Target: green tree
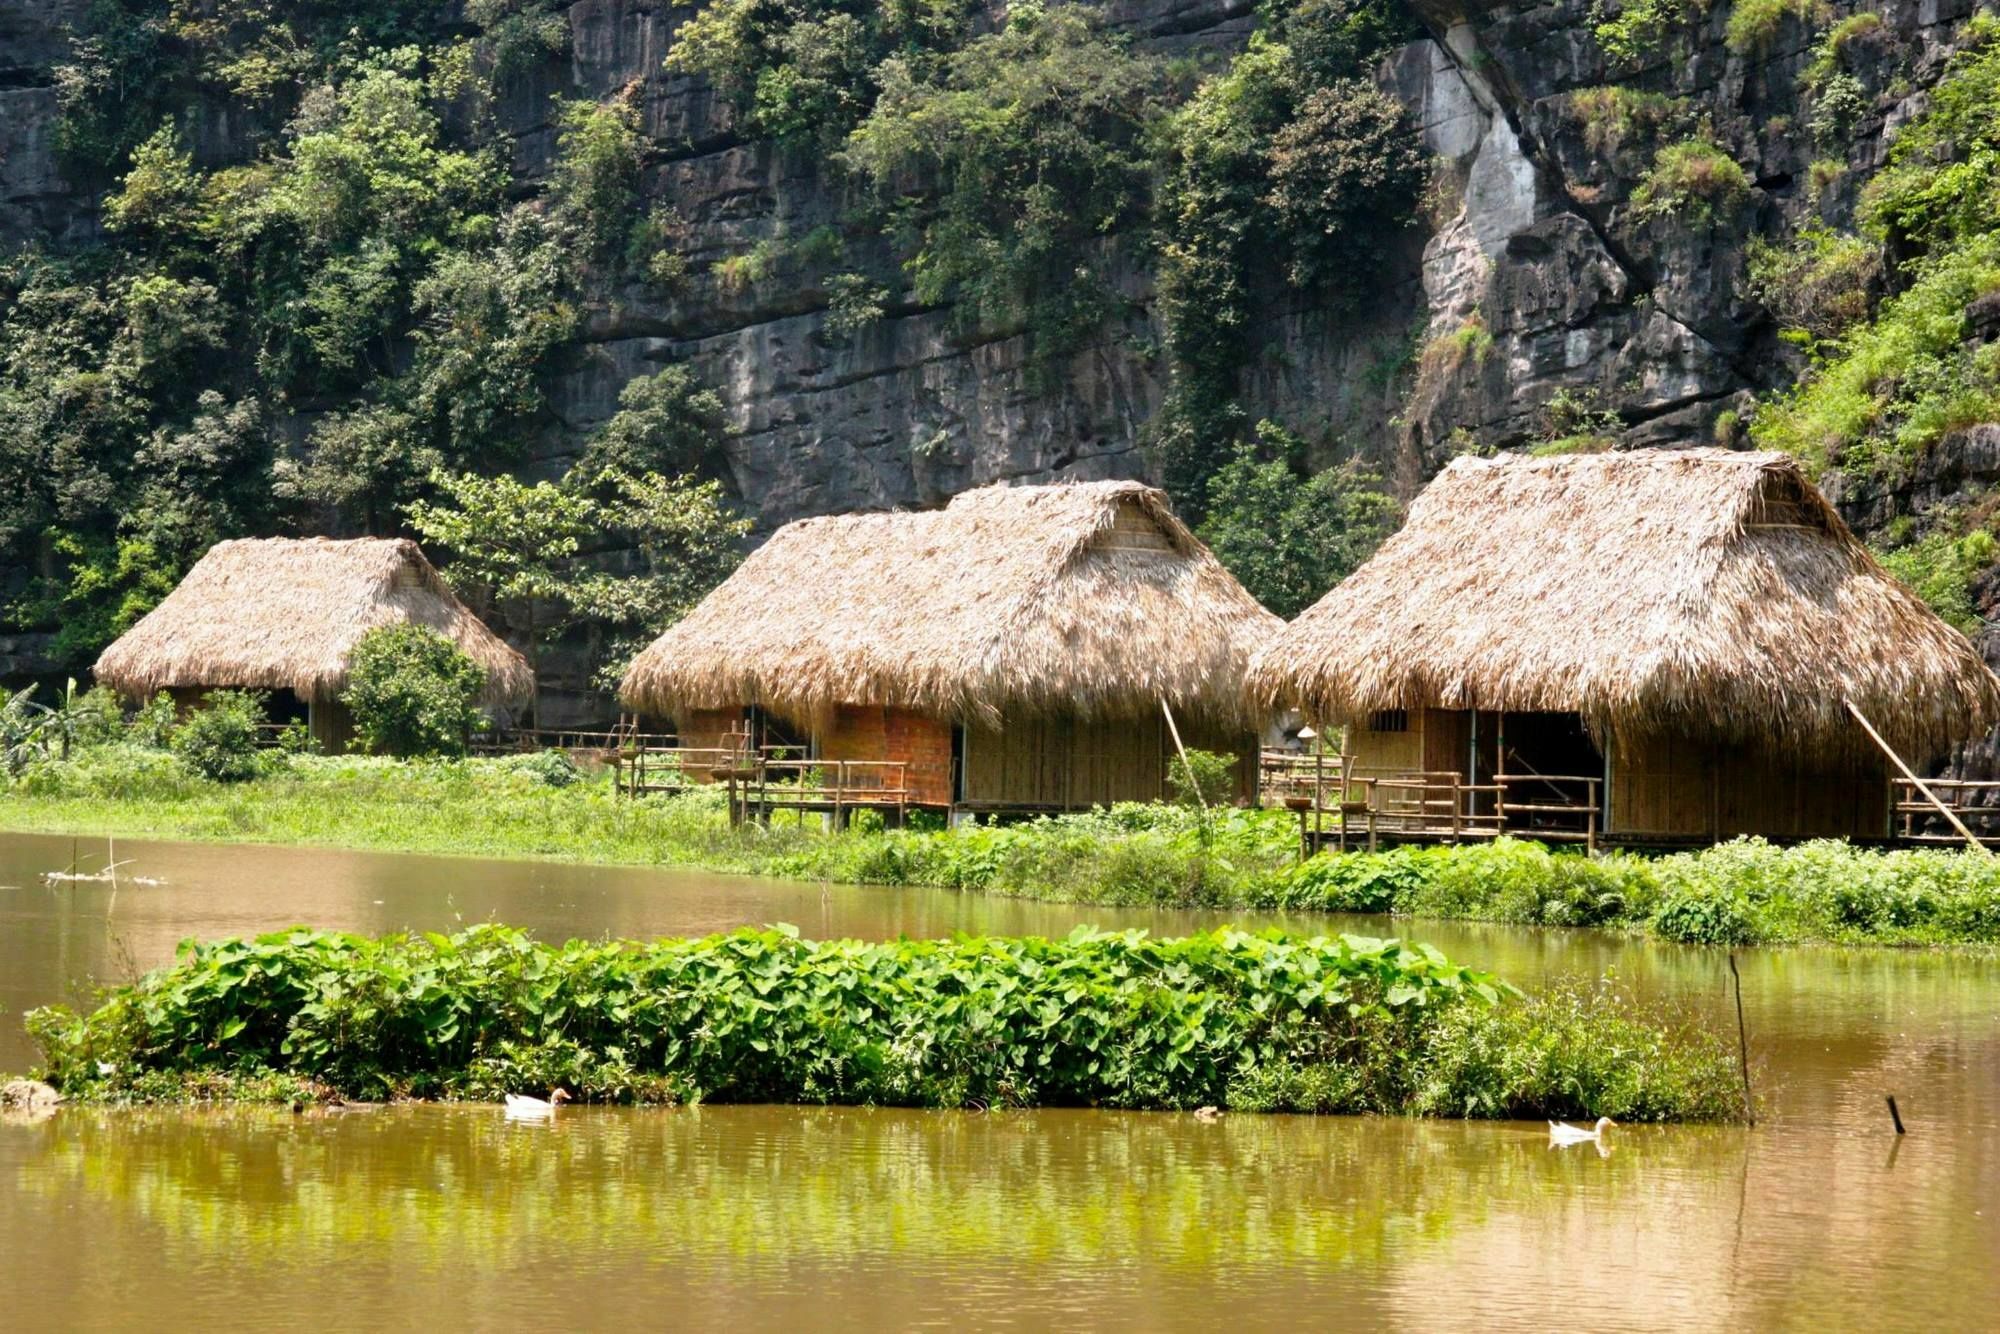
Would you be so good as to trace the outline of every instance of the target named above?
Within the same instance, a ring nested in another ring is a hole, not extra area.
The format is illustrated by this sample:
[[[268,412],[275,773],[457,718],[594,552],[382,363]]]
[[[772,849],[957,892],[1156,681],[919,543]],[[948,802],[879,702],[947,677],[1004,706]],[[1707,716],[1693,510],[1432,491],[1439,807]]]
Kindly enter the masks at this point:
[[[349,683],[341,698],[353,713],[357,737],[372,752],[405,758],[425,756],[463,756],[473,733],[487,725],[478,703],[487,675],[455,642],[429,627],[403,624],[370,629],[357,643],[350,659]]]
[[[727,434],[724,403],[718,393],[703,384],[686,366],[672,365],[651,376],[634,377],[620,392],[619,409],[590,441],[576,468],[577,475],[593,478],[610,469],[634,475],[648,472],[693,473],[711,465]]]
[[[600,656],[599,686],[612,689],[632,656],[649,641],[684,616],[741,562],[743,541],[753,524],[735,513],[718,483],[651,473],[634,475],[610,469],[597,475],[595,485],[605,498],[599,507],[606,529],[638,552],[639,570],[623,575],[599,574],[581,584],[572,595],[574,605],[605,624],[611,638]]]
[[[576,561],[584,542],[599,531],[600,508],[587,496],[545,480],[531,485],[512,477],[439,472],[430,479],[440,499],[415,501],[405,509],[409,523],[426,541],[451,553],[443,574],[452,588],[484,618],[500,613],[521,630],[531,667],[538,668],[541,646],[564,625],[560,614],[576,600],[583,585]],[[539,684],[533,714],[538,718]]]
[[[916,252],[908,264],[920,302],[955,301],[963,318],[991,326],[1023,325],[1035,335],[1037,360],[1045,364],[1071,353],[1099,326],[1108,307],[1109,290],[1090,242],[1137,219],[1147,199],[1150,171],[1143,137],[1157,109],[1159,71],[1153,60],[1131,53],[1090,11],[1075,5],[1050,7],[1030,2],[1010,6],[1004,28],[974,39],[945,59],[935,78],[903,58],[891,57],[878,70],[883,89],[871,112],[850,135],[841,160],[898,203]],[[906,195],[907,181],[936,180],[937,198]]]
[[[1270,422],[1260,422],[1255,441],[1242,444],[1208,482],[1207,515],[1197,533],[1252,594],[1270,610],[1288,619],[1300,614],[1366,560],[1399,522],[1399,510],[1374,473],[1352,462],[1307,477],[1302,471],[1304,443]]]

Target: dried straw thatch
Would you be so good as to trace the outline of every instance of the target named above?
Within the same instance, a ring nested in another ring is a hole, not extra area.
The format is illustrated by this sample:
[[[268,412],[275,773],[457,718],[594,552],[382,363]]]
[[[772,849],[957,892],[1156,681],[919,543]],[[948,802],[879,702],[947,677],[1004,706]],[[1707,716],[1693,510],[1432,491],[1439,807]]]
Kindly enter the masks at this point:
[[[1250,652],[1282,624],[1256,602],[1172,513],[1162,492],[1134,482],[1101,482],[1013,488],[997,486],[962,494],[941,511],[867,514],[802,520],[780,530],[702,604],[636,658],[619,691],[629,705],[657,715],[757,704],[796,719],[822,719],[838,704],[881,705],[992,723],[1004,715],[1156,716],[1163,698],[1180,714],[1229,724],[1249,721],[1240,683]]]
[[[1792,460],[1782,455],[1699,449],[1544,458],[1458,459],[1411,506],[1406,525],[1367,563],[1259,652],[1249,682],[1255,699],[1300,707],[1319,723],[1353,722],[1377,710],[1418,707],[1577,712],[1601,735],[1680,731],[1726,740],[1771,740],[1821,755],[1852,753],[1867,744],[1843,704],[1850,697],[1905,755],[1931,757],[1978,734],[2000,717],[2000,685],[1971,644],[1877,563]]]
[[[148,696],[161,689],[207,687],[287,688],[308,699],[331,700],[345,687],[349,654],[371,628],[407,622],[429,627],[456,641],[488,674],[484,701],[490,708],[521,703],[532,693],[532,674],[524,658],[496,636],[450,592],[414,542],[398,539],[315,539],[232,539],[213,546],[168,597],[102,653],[94,669],[97,680],[131,696]]]

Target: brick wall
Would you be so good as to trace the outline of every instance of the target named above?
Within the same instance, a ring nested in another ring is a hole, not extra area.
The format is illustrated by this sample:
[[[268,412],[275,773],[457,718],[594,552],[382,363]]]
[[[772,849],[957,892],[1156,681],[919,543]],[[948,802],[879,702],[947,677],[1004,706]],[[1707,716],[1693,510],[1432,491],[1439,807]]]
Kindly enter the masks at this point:
[[[912,803],[945,807],[952,801],[952,726],[947,722],[903,710],[868,707],[842,706],[830,724],[819,732],[819,757],[831,760],[892,760],[906,763],[905,776]]]

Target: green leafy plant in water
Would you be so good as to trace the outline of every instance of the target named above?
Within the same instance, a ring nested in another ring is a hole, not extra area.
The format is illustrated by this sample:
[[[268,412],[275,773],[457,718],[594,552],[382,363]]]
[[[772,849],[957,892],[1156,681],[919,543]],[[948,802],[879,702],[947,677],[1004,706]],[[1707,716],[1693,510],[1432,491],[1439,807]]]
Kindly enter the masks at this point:
[[[783,927],[688,940],[540,945],[511,929],[489,925],[458,934],[365,938],[302,930],[184,948],[177,963],[113,992],[87,1017],[54,1007],[29,1018],[53,1079],[73,1096],[119,1098],[160,1073],[217,1072],[254,1080],[280,1074],[352,1095],[491,1096],[559,1083],[595,1099],[865,1103],[930,1106],[1074,1105],[1143,1108],[1227,1104],[1234,1089],[1252,1106],[1325,1110],[1404,1110],[1427,1084],[1470,1084],[1454,1060],[1438,1065],[1438,1036],[1481,1030],[1461,1012],[1507,1008],[1515,992],[1422,946],[1356,936],[1301,938],[1223,930],[1171,941],[1081,927],[1066,938],[812,943]],[[1538,1071],[1587,1065],[1588,1078],[1553,1079],[1554,1091],[1504,1081],[1483,1089],[1490,1107],[1514,1114],[1594,1109],[1622,1074],[1617,1054],[1575,1042],[1540,1054]],[[1693,1068],[1683,1104],[1662,1099],[1637,1114],[1728,1116],[1702,1092],[1700,1069],[1730,1071],[1719,1043],[1654,1035]],[[1449,1115],[1490,1114],[1473,1099],[1424,1105]]]

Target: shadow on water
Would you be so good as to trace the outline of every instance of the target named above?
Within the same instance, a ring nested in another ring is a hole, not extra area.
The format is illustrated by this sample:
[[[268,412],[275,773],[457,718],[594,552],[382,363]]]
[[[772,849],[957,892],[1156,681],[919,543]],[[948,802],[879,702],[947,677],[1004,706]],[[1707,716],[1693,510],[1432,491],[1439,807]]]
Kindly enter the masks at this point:
[[[1144,1327],[1289,1324],[1315,1309],[1353,1325],[1432,1326],[1461,1318],[1593,1326],[1976,1325],[1999,1299],[2000,961],[1966,956],[1798,949],[1741,956],[1763,1123],[1758,1129],[1632,1129],[1615,1133],[1612,1154],[1549,1151],[1540,1127],[1235,1115],[1209,1126],[1181,1116],[1066,1112],[975,1114],[758,1107],[566,1113],[554,1127],[509,1126],[493,1108],[418,1107],[327,1117],[261,1112],[64,1112],[46,1123],[0,1127],[0,1290],[63,1327],[196,1323],[221,1311],[246,1324],[337,1312],[342,1323],[408,1325],[417,1311],[444,1310],[451,1324],[651,1318],[760,1327],[1000,1323]],[[1066,931],[1077,922],[1171,931],[1257,915],[1114,911],[934,892],[806,885],[684,873],[257,848],[120,844],[154,886],[41,885],[40,871],[68,865],[69,840],[1,838],[0,919],[0,1069],[28,1063],[17,1011],[166,960],[180,937],[241,934],[299,922],[369,932],[503,919],[550,937],[688,934],[785,919],[812,936]],[[1412,934],[1530,988],[1557,974],[1614,972],[1628,994],[1690,1006],[1734,1039],[1724,956],[1595,933],[1297,917],[1290,927]],[[1912,1133],[1895,1144],[1881,1096],[1896,1091]]]

